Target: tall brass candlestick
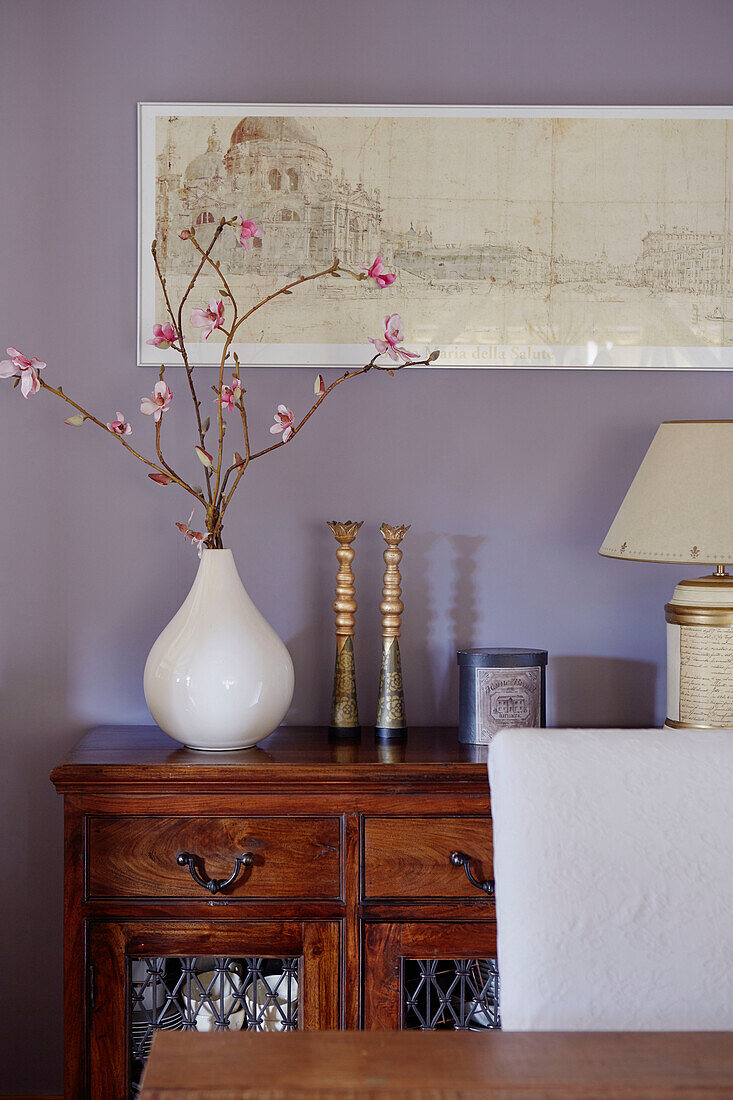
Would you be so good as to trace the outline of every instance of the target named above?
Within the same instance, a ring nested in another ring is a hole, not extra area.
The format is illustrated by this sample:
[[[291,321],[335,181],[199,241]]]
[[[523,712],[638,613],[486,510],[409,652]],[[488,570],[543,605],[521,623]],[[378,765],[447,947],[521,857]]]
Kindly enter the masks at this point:
[[[382,617],[382,653],[376,726],[375,731],[376,740],[384,742],[405,741],[407,736],[399,640],[402,614],[404,607],[401,597],[401,578],[399,566],[403,555],[399,545],[411,525],[393,527],[383,523],[380,530],[387,545],[382,555],[386,566],[383,580],[382,599],[380,610]]]
[[[339,562],[333,608],[336,614],[336,640],[337,644],[329,732],[329,736],[344,739],[359,738],[361,731],[358,712],[353,641],[357,602],[355,598],[354,578],[351,566],[355,553],[351,545],[362,523],[349,521],[343,522],[331,521],[327,523],[339,544],[336,554]]]

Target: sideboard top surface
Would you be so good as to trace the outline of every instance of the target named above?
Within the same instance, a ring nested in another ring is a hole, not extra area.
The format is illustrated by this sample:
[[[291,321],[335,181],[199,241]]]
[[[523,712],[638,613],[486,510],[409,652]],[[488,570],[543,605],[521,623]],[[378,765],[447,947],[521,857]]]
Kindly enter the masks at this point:
[[[329,741],[326,727],[282,726],[252,749],[222,752],[203,752],[183,748],[154,726],[105,726],[89,731],[50,775],[58,790],[115,785],[144,788],[152,785],[214,787],[313,782],[327,787],[350,782],[368,786],[426,782],[435,783],[481,783],[487,786],[487,747],[460,744],[456,727],[411,727],[406,745],[376,745],[372,728],[364,727],[360,742]]]

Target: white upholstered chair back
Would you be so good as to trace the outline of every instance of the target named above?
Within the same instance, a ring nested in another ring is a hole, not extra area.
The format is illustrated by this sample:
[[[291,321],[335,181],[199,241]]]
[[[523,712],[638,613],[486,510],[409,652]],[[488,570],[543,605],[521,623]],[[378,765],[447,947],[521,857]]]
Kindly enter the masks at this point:
[[[502,730],[490,745],[489,762],[494,842],[501,1018],[506,1030],[733,1030],[733,731],[585,730]]]

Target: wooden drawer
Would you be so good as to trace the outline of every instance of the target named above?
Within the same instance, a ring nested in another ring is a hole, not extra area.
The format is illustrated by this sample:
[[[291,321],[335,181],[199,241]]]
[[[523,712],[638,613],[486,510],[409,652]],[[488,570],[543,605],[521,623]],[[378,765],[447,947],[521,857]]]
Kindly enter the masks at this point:
[[[178,853],[187,852],[197,857],[195,867],[203,879],[227,879],[234,869],[236,857],[250,851],[254,858],[251,866],[242,868],[234,883],[215,896],[237,899],[332,899],[340,897],[340,819],[336,817],[211,817],[187,818],[143,816],[87,817],[87,897],[92,898],[153,898],[208,899],[212,893],[194,881],[188,867],[177,864]]]
[[[450,861],[451,852],[459,851],[471,856],[470,872],[480,881],[492,878],[493,854],[491,817],[487,815],[471,817],[367,817],[364,822],[364,898],[481,899],[487,896],[469,882],[463,868],[453,866]]]

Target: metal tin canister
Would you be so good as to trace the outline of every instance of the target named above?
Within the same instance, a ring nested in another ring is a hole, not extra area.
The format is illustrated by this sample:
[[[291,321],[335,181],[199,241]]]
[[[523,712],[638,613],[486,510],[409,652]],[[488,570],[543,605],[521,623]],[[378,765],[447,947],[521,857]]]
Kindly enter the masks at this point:
[[[459,694],[459,742],[488,745],[498,730],[509,727],[544,727],[546,723],[546,671],[548,651],[522,648],[474,648],[456,652],[460,671]]]

